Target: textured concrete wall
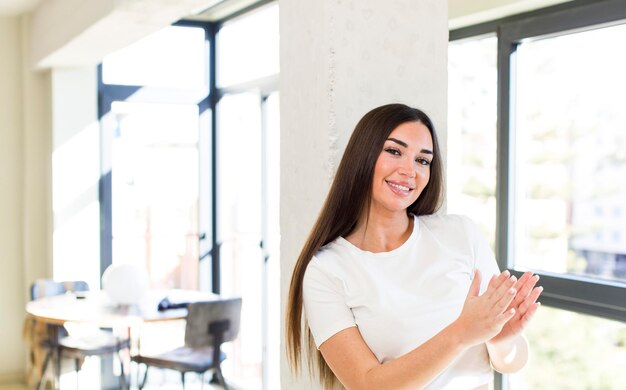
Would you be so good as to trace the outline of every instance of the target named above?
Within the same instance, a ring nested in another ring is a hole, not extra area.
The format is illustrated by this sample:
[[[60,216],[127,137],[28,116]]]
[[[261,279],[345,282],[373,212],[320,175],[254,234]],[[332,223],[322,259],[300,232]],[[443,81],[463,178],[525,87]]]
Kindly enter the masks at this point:
[[[346,143],[358,119],[370,109],[386,103],[400,102],[421,108],[431,115],[441,135],[441,145],[445,146],[447,94],[447,3],[439,0],[410,1],[406,0],[377,1],[373,0],[325,0],[305,2],[298,0],[280,0],[281,67],[280,82],[281,104],[281,218],[281,292],[283,312],[292,268],[308,232],[318,213]],[[292,377],[284,355],[281,366],[281,384],[284,389],[318,388],[305,377],[300,379]]]

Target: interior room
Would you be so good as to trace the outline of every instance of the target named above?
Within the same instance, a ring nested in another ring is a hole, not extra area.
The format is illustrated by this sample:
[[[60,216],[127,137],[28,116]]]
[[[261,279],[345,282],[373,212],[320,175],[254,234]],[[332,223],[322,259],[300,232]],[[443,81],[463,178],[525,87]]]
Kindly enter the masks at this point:
[[[241,298],[241,306],[229,324],[236,328],[212,334],[212,342],[223,337],[224,361],[204,375],[185,374],[185,388],[223,388],[218,370],[233,389],[322,389],[306,369],[298,376],[291,372],[285,350],[285,310],[293,266],[317,217],[355,124],[370,108],[396,101],[427,111],[437,129],[444,164],[446,200],[440,213],[462,214],[474,220],[496,256],[499,268],[519,277],[529,269],[541,277],[541,307],[525,332],[532,352],[527,366],[518,374],[494,374],[492,389],[623,389],[626,385],[626,188],[625,76],[626,0],[358,0],[124,0],[3,0],[0,4],[0,223],[0,390],[37,388],[46,355],[33,335],[33,303],[39,301],[32,284],[45,279],[62,282],[84,281],[90,290],[64,290],[63,298],[84,304],[86,294],[101,293],[122,309],[148,301],[156,314],[94,327],[130,344],[107,355],[81,355],[81,360],[64,359],[56,378],[52,355],[42,388],[138,388],[145,372],[145,389],[181,389],[181,375],[175,370],[151,368],[133,354],[161,353],[188,344],[185,335],[192,332],[186,305],[207,300]],[[65,321],[55,320],[56,331],[67,332]],[[66,322],[81,322],[83,311]],[[156,313],[157,304],[174,307]]]

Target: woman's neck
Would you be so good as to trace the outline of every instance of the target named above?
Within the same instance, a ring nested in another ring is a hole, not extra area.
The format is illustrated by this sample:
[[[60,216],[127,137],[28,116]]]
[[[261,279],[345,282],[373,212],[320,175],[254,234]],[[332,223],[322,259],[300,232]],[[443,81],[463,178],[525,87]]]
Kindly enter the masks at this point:
[[[357,224],[356,228],[345,238],[351,243],[362,250],[375,253],[386,252],[396,249],[408,240],[413,230],[413,218],[404,213],[391,216],[383,216],[378,214],[370,213],[369,218],[363,216]]]

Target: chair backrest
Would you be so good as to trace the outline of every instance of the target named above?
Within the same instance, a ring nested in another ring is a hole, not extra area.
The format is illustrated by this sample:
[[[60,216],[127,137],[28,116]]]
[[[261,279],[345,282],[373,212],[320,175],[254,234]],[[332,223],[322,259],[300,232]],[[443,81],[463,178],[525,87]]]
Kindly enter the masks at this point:
[[[89,291],[89,287],[87,283],[83,281],[73,281],[59,282],[49,279],[37,279],[31,286],[30,292],[31,300],[63,294],[69,291],[73,292],[78,291]]]
[[[242,298],[231,298],[228,299],[204,302],[197,302],[189,304],[186,324],[185,339],[185,345],[192,348],[199,348],[207,346],[214,346],[215,341],[226,342],[234,340],[238,335],[240,324],[240,318],[242,302]],[[216,341],[215,334],[215,329],[221,330],[225,325],[222,335],[217,337],[222,339]]]

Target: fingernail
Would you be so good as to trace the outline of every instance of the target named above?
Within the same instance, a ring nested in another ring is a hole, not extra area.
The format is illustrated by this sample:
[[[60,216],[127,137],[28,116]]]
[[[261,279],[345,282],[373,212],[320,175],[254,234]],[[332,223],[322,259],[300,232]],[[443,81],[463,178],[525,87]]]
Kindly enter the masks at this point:
[[[508,290],[508,293],[512,295],[516,293],[516,290],[513,288],[512,288]]]
[[[513,308],[508,311],[512,314],[516,313],[515,312],[515,309]]]
[[[505,270],[503,273],[504,275],[508,277],[510,274],[508,270]]]
[[[541,293],[544,289],[542,286],[539,286],[538,288]]]
[[[510,278],[512,282],[516,282],[517,280],[517,278],[513,275],[514,276],[510,276],[512,277]]]
[[[534,277],[533,277],[535,281],[538,281],[540,279],[539,275],[534,275]]]

